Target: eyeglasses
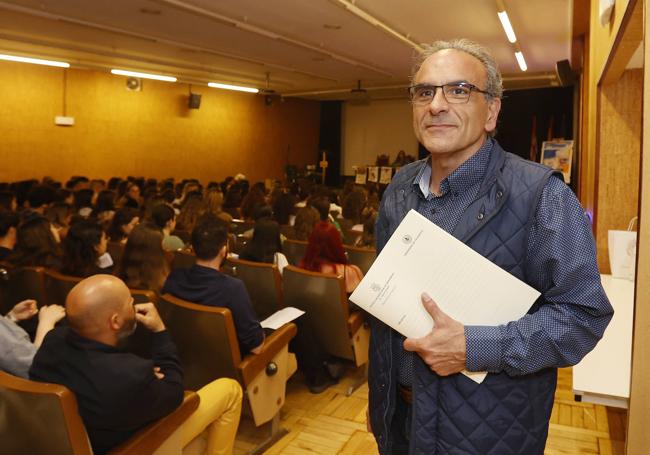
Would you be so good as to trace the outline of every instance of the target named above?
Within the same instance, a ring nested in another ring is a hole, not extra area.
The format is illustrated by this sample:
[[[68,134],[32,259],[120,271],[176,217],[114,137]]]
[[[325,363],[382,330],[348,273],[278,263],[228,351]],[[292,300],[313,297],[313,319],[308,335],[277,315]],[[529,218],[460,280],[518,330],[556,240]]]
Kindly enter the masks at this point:
[[[441,85],[419,84],[408,87],[408,91],[411,102],[415,105],[423,106],[431,103],[435,96],[438,88],[441,88],[444,97],[447,102],[451,104],[463,104],[467,103],[473,90],[474,91],[491,96],[489,92],[480,89],[472,84],[464,82],[453,83]]]

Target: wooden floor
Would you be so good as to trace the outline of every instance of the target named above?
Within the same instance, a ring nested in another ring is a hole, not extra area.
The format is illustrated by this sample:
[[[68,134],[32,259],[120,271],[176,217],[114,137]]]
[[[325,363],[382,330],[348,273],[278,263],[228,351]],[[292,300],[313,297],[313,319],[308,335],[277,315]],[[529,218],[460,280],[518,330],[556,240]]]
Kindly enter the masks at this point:
[[[288,383],[286,402],[281,415],[281,425],[290,432],[264,453],[268,455],[285,454],[352,454],[373,455],[378,453],[373,436],[366,431],[367,382],[349,397],[344,396],[348,386],[356,380],[356,373],[351,371],[339,384],[318,395],[312,395],[297,377]],[[569,368],[560,370],[558,383],[545,454],[549,455],[564,454],[624,454],[626,411],[574,401],[572,390],[572,372]],[[256,429],[250,419],[242,418],[235,446],[235,455],[249,453],[265,436],[264,428]]]

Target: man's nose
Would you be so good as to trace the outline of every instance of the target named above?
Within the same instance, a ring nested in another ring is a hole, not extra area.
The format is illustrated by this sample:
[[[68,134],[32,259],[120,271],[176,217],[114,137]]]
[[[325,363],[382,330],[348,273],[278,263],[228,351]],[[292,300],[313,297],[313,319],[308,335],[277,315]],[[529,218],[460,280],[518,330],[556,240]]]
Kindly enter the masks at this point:
[[[437,113],[446,111],[448,108],[448,103],[446,99],[443,91],[443,87],[434,87],[434,94],[432,99],[428,106],[428,108],[432,114],[437,114]]]

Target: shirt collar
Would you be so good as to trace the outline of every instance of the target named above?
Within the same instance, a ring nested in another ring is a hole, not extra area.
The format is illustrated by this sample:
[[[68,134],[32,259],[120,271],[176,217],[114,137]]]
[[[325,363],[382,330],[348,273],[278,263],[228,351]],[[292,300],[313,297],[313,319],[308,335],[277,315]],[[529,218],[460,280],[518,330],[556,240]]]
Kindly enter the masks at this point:
[[[448,176],[442,180],[440,187],[441,192],[440,196],[445,195],[450,189],[460,194],[482,180],[488,165],[494,140],[489,136],[484,143],[475,154],[470,157]],[[429,157],[424,165],[414,179],[413,184],[418,186],[422,195],[427,198],[431,193],[430,189],[431,169],[431,158]]]

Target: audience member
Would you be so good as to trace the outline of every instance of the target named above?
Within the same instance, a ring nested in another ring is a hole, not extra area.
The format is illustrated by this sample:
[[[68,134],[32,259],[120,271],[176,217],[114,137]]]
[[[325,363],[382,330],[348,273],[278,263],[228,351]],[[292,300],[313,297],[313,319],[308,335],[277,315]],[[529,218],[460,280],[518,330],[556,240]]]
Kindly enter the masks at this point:
[[[314,227],[320,220],[319,212],[311,205],[306,205],[297,210],[294,226],[295,240],[307,241]]]
[[[126,207],[134,208],[135,209],[139,209],[141,205],[140,190],[139,186],[133,182],[128,182],[128,180],[125,184],[125,188],[124,192],[117,205],[121,208]]]
[[[273,218],[281,225],[292,225],[295,221],[295,216],[296,210],[295,206],[296,200],[293,195],[285,191],[281,191],[274,200],[272,204],[273,212]]]
[[[45,215],[50,222],[52,226],[58,233],[60,240],[66,237],[69,227],[72,221],[73,211],[72,206],[64,202],[57,201],[52,203],[47,209]]]
[[[181,208],[180,214],[177,219],[177,228],[189,232],[191,232],[199,218],[206,212],[206,207],[200,192],[193,192],[188,194]]]
[[[242,218],[246,221],[254,221],[254,212],[257,207],[260,206],[266,205],[265,193],[261,190],[259,186],[254,185],[243,199],[241,205],[241,214]]]
[[[97,222],[90,220],[83,220],[72,225],[69,230],[68,234],[63,242],[63,251],[64,249],[62,273],[73,276],[82,277],[86,277],[100,273],[111,273],[113,266],[113,261],[107,250],[108,237],[102,228]]]
[[[0,370],[24,378],[28,378],[28,372],[37,349],[39,348],[45,336],[65,315],[65,309],[61,306],[57,305],[43,306],[39,311],[35,300],[25,300],[15,305],[7,315],[0,318]],[[29,335],[16,323],[34,317],[38,313],[38,322],[34,342],[30,342]]]
[[[240,280],[221,273],[220,269],[227,256],[228,250],[227,242],[228,236],[228,228],[227,224],[213,217],[205,217],[195,228],[192,232],[192,245],[197,258],[195,265],[189,268],[181,268],[172,270],[161,292],[171,294],[177,297],[194,303],[229,308],[232,314],[242,356],[251,352],[257,355],[261,350],[264,340],[264,332],[253,309],[249,296],[244,285]]]
[[[18,205],[16,197],[14,193],[10,191],[0,191],[0,209],[6,210],[12,212],[16,212]]]
[[[77,214],[84,218],[88,218],[91,214],[93,210],[93,200],[94,194],[92,190],[88,188],[83,188],[78,190],[73,193],[74,199],[74,207]]]
[[[228,213],[223,210],[224,194],[216,187],[208,190],[205,200],[207,213],[211,213],[221,219],[229,223],[233,220],[233,217]]]
[[[52,202],[54,198],[54,193],[55,191],[52,187],[44,185],[34,185],[29,191],[27,195],[27,201],[29,205],[29,211],[38,213],[40,215],[44,215],[46,209]]]
[[[143,224],[139,224],[132,231],[125,246],[120,265],[117,275],[125,281],[129,288],[149,290],[159,292],[162,287],[169,272],[169,265],[162,247],[163,234],[156,228]]]
[[[59,327],[48,334],[36,355],[30,371],[30,378],[39,381],[61,384],[69,388],[76,396],[79,411],[95,455],[101,455],[128,439],[140,429],[173,411],[183,400],[183,375],[175,347],[152,302],[134,305],[129,290],[122,281],[110,275],[96,275],[82,281],[73,288],[66,299],[68,327]],[[240,385],[235,380],[222,378],[198,390],[200,406],[180,427],[182,444],[186,445],[208,427],[207,454],[231,453],[240,415],[242,394]],[[119,347],[135,329],[136,322],[152,332],[151,359],[144,359],[122,351]]]
[[[33,216],[18,226],[16,238],[16,243],[13,251],[7,258],[8,261],[17,266],[40,266],[59,270],[61,267],[61,253],[58,236],[58,232],[52,228],[51,223],[46,218],[39,216]]]
[[[151,218],[154,224],[162,231],[163,235],[162,247],[166,251],[174,251],[185,248],[185,244],[181,238],[172,234],[176,226],[176,215],[172,207],[164,203],[156,206],[152,209]]]
[[[363,272],[355,265],[349,264],[343,247],[340,234],[336,227],[328,221],[321,220],[314,228],[309,238],[305,256],[300,263],[300,267],[313,271],[324,273],[340,275],[344,277],[346,289],[346,293],[352,293],[363,277]]]
[[[135,226],[137,226],[140,220],[139,213],[136,209],[129,207],[125,207],[116,211],[108,231],[109,238],[111,242],[119,242],[125,244],[129,235]]]
[[[288,262],[286,257],[282,252],[282,244],[279,225],[276,221],[271,220],[267,218],[260,218],[255,224],[252,239],[243,249],[239,255],[241,259],[257,262],[270,263],[275,264],[281,273]]]
[[[102,190],[97,195],[94,209],[92,215],[101,223],[103,227],[107,228],[115,214],[115,203],[116,195],[114,191],[110,190]]]
[[[16,243],[17,229],[19,222],[18,216],[12,212],[0,210],[0,260],[5,260],[12,252]]]

